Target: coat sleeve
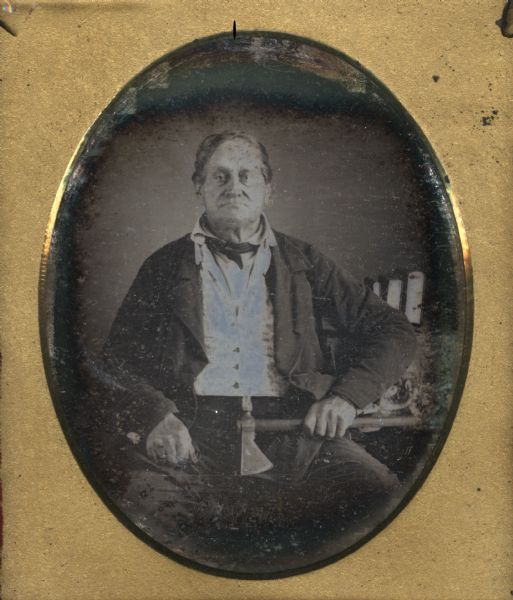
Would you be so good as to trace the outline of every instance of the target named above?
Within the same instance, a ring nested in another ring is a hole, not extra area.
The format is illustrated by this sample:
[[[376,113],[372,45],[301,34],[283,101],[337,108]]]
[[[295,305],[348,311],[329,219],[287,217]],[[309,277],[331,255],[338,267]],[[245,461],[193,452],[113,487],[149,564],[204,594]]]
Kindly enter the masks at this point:
[[[385,390],[398,380],[414,358],[416,350],[416,337],[412,327],[404,315],[384,302],[365,286],[357,283],[352,277],[337,267],[329,259],[320,256],[315,266],[318,286],[317,293],[329,302],[331,314],[334,318],[338,335],[345,347],[348,359],[345,369],[336,376],[331,392],[350,401],[358,408],[362,408],[378,399]]]
[[[150,258],[143,264],[122,303],[115,318],[103,351],[103,366],[107,377],[111,384],[111,392],[108,396],[111,401],[110,409],[118,428],[126,434],[135,433],[144,439],[154,426],[163,419],[166,414],[177,411],[174,401],[166,397],[159,387],[160,344],[159,339],[159,332],[163,330],[163,315],[158,306],[160,284],[158,271],[154,269]]]

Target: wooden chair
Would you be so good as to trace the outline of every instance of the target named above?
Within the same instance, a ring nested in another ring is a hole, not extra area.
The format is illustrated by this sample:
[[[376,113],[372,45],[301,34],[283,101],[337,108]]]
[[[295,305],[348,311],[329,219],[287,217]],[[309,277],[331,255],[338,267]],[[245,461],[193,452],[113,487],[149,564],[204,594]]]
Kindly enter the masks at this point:
[[[373,424],[368,427],[361,427],[361,431],[375,431],[388,426],[428,428],[427,417],[434,407],[434,401],[432,397],[425,394],[424,378],[427,365],[423,355],[426,344],[426,334],[422,327],[422,306],[425,284],[425,275],[420,271],[412,271],[401,277],[397,276],[390,278],[366,279],[365,283],[373,292],[394,308],[404,313],[410,323],[414,326],[418,339],[419,351],[417,357],[399,381],[385,391],[379,400],[364,409],[361,413],[360,423],[368,422]],[[337,364],[340,342],[335,329],[330,323],[323,321],[322,326],[325,342],[329,350],[333,364]]]

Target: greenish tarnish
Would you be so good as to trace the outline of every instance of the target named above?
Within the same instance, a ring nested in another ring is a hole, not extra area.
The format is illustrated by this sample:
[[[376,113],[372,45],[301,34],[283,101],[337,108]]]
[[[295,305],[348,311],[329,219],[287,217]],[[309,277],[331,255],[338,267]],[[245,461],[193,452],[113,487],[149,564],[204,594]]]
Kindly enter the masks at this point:
[[[193,112],[217,103],[248,102],[269,109],[288,107],[323,115],[350,114],[383,123],[401,138],[415,165],[416,183],[429,199],[423,208],[429,221],[430,275],[427,304],[423,309],[424,354],[419,359],[426,369],[422,380],[423,392],[433,400],[436,410],[429,413],[428,420],[432,435],[410,481],[410,487],[384,522],[350,548],[344,548],[322,563],[331,562],[365,542],[397,514],[419,487],[433,465],[448,434],[462,389],[469,357],[472,323],[471,280],[465,268],[458,228],[442,170],[428,142],[413,120],[392,94],[360,65],[340,53],[310,41],[280,34],[239,32],[235,40],[229,34],[197,41],[162,58],[133,79],[119,93],[87,133],[64,180],[64,190],[52,236],[49,255],[42,267],[43,276],[40,291],[40,327],[45,366],[54,403],[66,436],[81,467],[104,501],[135,534],[142,535],[140,530],[120,513],[117,504],[105,494],[93,468],[91,449],[82,445],[75,431],[77,407],[88,392],[81,368],[84,353],[76,321],[77,268],[75,234],[81,224],[83,191],[91,178],[105,148],[117,133],[134,120],[142,121],[154,114]],[[292,568],[286,574],[299,571]]]

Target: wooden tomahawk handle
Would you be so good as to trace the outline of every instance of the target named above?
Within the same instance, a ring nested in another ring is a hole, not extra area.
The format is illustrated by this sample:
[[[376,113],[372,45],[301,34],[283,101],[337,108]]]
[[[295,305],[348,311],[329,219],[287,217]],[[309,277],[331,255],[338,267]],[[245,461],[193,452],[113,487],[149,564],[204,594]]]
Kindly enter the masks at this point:
[[[374,428],[389,427],[403,427],[414,428],[422,425],[420,419],[414,416],[378,417],[368,416],[356,417],[350,428],[356,429],[360,429],[368,427]],[[255,419],[255,431],[262,432],[282,431],[283,432],[296,430],[301,427],[303,423],[303,419]]]

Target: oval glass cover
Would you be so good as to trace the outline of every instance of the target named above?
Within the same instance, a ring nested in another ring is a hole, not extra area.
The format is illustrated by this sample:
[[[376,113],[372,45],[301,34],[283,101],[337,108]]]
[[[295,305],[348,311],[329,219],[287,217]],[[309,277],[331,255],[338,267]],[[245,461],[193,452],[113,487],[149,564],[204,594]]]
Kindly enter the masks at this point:
[[[140,538],[176,560],[223,575],[260,578],[289,575],[326,564],[351,552],[382,529],[410,499],[433,466],[452,423],[463,385],[469,355],[472,313],[469,258],[464,233],[450,196],[449,182],[425,137],[401,104],[374,76],[344,54],[312,41],[278,33],[240,33],[199,40],[159,59],[126,85],[87,132],[69,166],[57,198],[44,249],[40,301],[42,347],[51,394],[71,449],[88,479],[113,513]]]

